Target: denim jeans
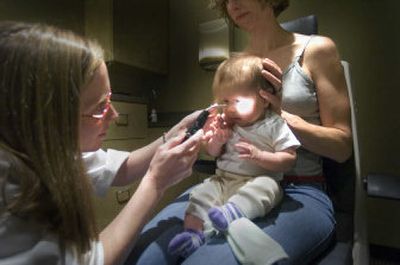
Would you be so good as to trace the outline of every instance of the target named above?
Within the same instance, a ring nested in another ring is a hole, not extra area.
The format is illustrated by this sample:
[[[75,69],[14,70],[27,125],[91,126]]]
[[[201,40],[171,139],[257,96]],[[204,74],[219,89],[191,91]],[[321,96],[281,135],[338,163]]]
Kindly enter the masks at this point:
[[[335,223],[332,203],[319,184],[304,184],[300,185],[288,184],[283,186],[285,194],[281,204],[276,207],[265,217],[255,219],[254,222],[283,247],[290,259],[278,261],[279,265],[296,264],[307,264],[320,255],[329,245],[333,237],[335,229]],[[168,254],[167,249],[168,244],[175,235],[183,230],[183,220],[188,198],[188,191],[164,209],[147,224],[125,264],[146,264],[153,265],[176,264],[201,265],[205,264],[214,265],[226,265],[239,264],[232,252],[229,245],[223,236],[215,237],[211,239],[185,260],[181,260]]]

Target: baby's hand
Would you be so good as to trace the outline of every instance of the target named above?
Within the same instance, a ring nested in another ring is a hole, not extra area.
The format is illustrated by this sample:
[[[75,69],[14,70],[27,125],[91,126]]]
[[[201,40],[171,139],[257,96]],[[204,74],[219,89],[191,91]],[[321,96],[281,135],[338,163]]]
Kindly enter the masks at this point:
[[[205,129],[205,134],[204,138],[208,144],[215,144],[222,145],[226,143],[231,136],[232,132],[231,128],[227,125],[223,117],[223,114],[216,114],[211,117],[213,118],[206,122]]]
[[[234,144],[236,149],[239,153],[239,158],[251,160],[256,160],[259,158],[262,151],[255,146],[249,141],[243,138],[241,138],[238,143]]]
[[[230,127],[229,127],[224,120],[223,115],[219,114],[215,114],[212,118],[208,120],[204,128],[205,132],[203,140],[205,141],[208,154],[215,157],[219,156],[222,153],[224,145],[232,135],[232,131]]]

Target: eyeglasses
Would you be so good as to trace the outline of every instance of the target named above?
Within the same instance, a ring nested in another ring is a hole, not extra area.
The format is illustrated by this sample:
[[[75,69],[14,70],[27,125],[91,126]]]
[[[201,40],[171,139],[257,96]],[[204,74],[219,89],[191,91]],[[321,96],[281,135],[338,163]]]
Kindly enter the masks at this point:
[[[101,105],[97,108],[96,112],[92,114],[82,114],[82,117],[87,117],[96,119],[100,120],[104,119],[104,118],[110,109],[111,107],[111,98],[112,92],[108,92],[110,93],[107,95],[105,103]]]

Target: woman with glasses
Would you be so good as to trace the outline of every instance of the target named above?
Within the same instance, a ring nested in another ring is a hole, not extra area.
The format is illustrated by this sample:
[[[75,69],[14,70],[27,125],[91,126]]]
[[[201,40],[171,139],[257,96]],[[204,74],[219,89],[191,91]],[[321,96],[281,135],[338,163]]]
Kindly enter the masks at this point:
[[[161,198],[165,190],[191,173],[191,168],[197,156],[202,131],[182,143],[185,128],[192,122],[199,112],[191,114],[167,133],[164,138],[160,138],[150,145],[130,154],[115,151],[114,157],[99,149],[111,122],[118,116],[110,100],[112,93],[106,66],[99,46],[70,32],[43,25],[12,22],[0,22],[0,207],[0,264],[115,264],[124,259],[124,253],[130,248],[154,207]],[[96,228],[91,197],[93,191],[101,193],[111,184],[122,184],[139,176],[144,176],[136,192],[118,216],[101,233]],[[86,176],[86,169],[81,156],[82,151],[87,162],[92,178]]]

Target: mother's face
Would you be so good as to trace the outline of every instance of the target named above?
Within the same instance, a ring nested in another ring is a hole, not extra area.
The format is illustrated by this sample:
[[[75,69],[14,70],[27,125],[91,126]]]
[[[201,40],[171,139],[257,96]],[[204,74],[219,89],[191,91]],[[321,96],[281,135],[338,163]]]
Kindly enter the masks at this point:
[[[271,7],[267,4],[263,4],[258,0],[226,0],[226,10],[229,16],[234,23],[239,27],[245,30],[251,30],[257,23],[261,23],[265,17],[265,11],[267,10],[272,11]]]
[[[92,79],[86,87],[81,92],[81,103],[80,142],[81,152],[95,151],[98,150],[106,136],[107,131],[111,122],[116,119],[118,115],[111,103],[110,100],[111,91],[109,78],[107,68],[104,61],[95,72]]]

